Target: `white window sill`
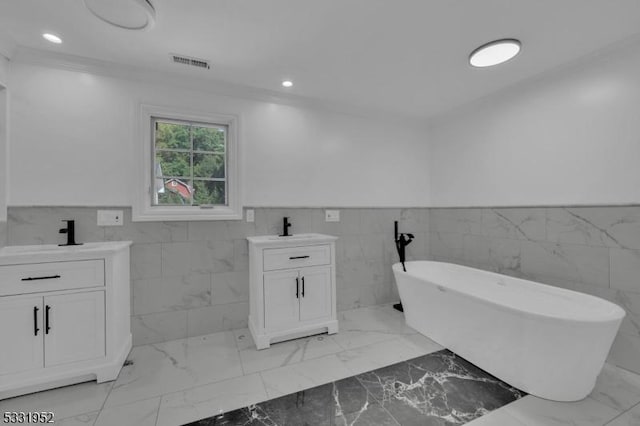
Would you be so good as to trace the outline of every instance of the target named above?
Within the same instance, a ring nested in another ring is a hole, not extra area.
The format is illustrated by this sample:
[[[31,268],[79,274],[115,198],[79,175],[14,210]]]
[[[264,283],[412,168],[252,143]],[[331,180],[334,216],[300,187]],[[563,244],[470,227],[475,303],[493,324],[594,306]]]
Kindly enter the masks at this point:
[[[174,208],[160,207],[156,207],[140,212],[134,209],[132,213],[132,222],[139,222],[166,221],[204,221],[227,220],[239,220],[243,219],[242,207],[238,210],[226,207],[205,208],[201,209],[196,207],[190,207],[186,208],[178,207]]]

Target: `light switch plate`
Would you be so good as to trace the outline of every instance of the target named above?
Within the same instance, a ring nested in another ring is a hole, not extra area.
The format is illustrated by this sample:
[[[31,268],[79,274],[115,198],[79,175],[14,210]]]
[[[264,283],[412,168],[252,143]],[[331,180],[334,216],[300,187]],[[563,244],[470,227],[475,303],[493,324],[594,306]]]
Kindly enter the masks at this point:
[[[325,210],[325,221],[328,222],[339,222],[340,220],[340,211],[338,210]]]
[[[252,209],[247,209],[246,212],[246,222],[250,222],[251,223],[255,221],[255,211]]]
[[[97,210],[97,226],[123,226],[123,210]]]

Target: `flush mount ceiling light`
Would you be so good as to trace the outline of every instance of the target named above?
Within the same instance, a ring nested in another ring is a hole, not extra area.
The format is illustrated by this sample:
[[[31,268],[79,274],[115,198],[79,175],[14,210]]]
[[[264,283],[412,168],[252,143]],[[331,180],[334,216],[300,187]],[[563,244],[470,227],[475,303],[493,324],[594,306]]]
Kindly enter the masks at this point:
[[[282,86],[286,88],[289,88],[293,86],[293,82],[289,80],[286,80],[282,81]]]
[[[62,39],[59,37],[53,34],[49,33],[45,33],[41,35],[43,36],[42,37],[48,41],[55,44],[60,44],[62,43]]]
[[[119,28],[133,30],[140,30],[153,27],[155,20],[155,9],[150,0],[84,0],[85,7],[96,17],[105,22]]]
[[[513,39],[500,39],[485,44],[479,47],[472,52],[469,57],[469,63],[475,67],[487,67],[497,65],[511,59],[517,55],[521,48],[521,44],[519,40]]]

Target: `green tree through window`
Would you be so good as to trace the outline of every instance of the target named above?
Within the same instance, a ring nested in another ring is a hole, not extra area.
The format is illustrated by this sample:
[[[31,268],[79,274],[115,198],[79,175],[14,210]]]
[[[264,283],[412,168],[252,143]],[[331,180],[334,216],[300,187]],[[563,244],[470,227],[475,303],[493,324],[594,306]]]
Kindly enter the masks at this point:
[[[195,206],[210,205],[227,205],[226,153],[227,136],[228,130],[227,126],[183,121],[153,118],[154,138],[154,174],[155,190],[154,205],[191,205]]]

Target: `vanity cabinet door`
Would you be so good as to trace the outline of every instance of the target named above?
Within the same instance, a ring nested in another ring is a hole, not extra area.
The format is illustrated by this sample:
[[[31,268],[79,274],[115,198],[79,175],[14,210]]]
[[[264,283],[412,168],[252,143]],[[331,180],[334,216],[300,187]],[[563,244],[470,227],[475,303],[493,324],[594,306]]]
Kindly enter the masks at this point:
[[[299,322],[299,310],[300,284],[297,270],[291,271],[273,272],[264,274],[264,311],[265,329],[273,331],[274,330],[290,328]]]
[[[332,313],[331,274],[331,267],[322,267],[320,268],[305,268],[300,271],[301,290],[300,305],[300,321],[312,321],[330,318]]]
[[[104,291],[95,291],[44,297],[44,317],[45,363],[46,367],[100,358],[105,357],[105,310]]]
[[[0,354],[0,375],[38,369],[43,368],[43,305],[43,300],[41,296],[31,297],[16,296],[18,297],[0,297],[0,343],[1,347]]]

